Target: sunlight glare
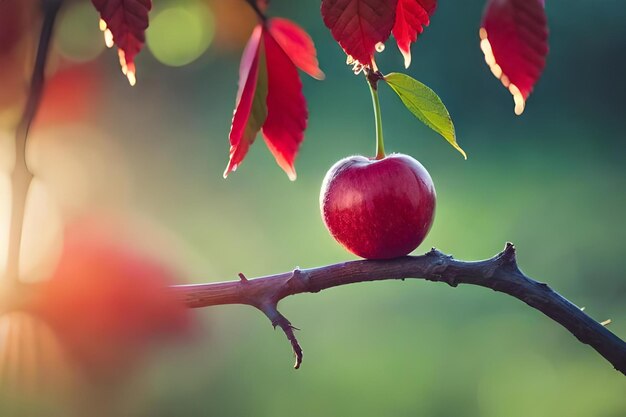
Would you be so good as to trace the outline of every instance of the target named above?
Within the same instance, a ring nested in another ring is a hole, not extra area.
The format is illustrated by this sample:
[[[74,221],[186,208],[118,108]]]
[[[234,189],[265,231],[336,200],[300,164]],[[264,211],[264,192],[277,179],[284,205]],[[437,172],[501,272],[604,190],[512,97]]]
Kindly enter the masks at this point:
[[[2,172],[0,175],[0,276],[4,276],[6,266],[8,247],[11,204],[12,203],[10,179],[8,174]]]
[[[112,32],[108,29],[107,28],[104,32],[104,36],[105,44],[107,47],[108,48],[112,48],[114,45],[114,41]]]
[[[20,271],[20,279],[29,282],[38,281],[48,278],[60,253],[62,242],[62,225],[60,212],[50,197],[43,183],[39,179],[34,179],[27,197],[21,248]],[[0,276],[4,275],[6,267],[11,216],[11,201],[12,203],[10,176],[3,172],[0,176]]]
[[[496,61],[491,45],[488,39],[488,34],[485,28],[480,28],[479,32],[480,42],[480,47],[483,52],[485,61],[489,67],[494,76],[499,79],[505,88],[507,88],[513,97],[515,105],[514,111],[517,116],[521,115],[525,108],[525,101],[524,97],[519,89],[515,84],[511,83],[510,79],[503,71],[500,65]]]

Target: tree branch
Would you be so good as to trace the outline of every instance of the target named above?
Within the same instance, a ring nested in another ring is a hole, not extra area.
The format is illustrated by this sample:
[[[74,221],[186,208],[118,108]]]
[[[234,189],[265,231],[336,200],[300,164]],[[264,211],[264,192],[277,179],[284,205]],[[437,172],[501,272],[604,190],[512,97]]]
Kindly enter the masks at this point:
[[[45,75],[45,68],[56,16],[61,4],[62,0],[42,0],[41,5],[43,13],[43,20],[36,57],[27,100],[22,116],[16,130],[15,139],[15,164],[11,175],[12,195],[11,217],[7,255],[6,272],[7,282],[17,284],[19,280],[19,267],[23,225],[26,201],[33,175],[28,168],[26,158],[26,143],[31,124],[37,112],[43,91]]]
[[[188,307],[195,308],[227,304],[244,304],[256,307],[268,316],[274,326],[279,325],[285,332],[292,345],[296,358],[296,369],[299,365],[302,357],[302,351],[293,333],[291,324],[276,309],[278,302],[285,297],[301,293],[316,292],[338,286],[361,282],[397,279],[417,278],[446,283],[455,288],[459,284],[477,285],[515,297],[544,314],[570,331],[579,341],[592,347],[619,371],[626,375],[626,343],[575,305],[550,288],[547,284],[533,280],[522,273],[517,265],[514,246],[508,242],[504,251],[487,260],[471,262],[459,261],[434,249],[422,256],[406,257],[381,261],[364,260],[348,262],[262,277],[254,279],[193,285],[182,285],[173,287]]]
[[[258,0],[245,0],[250,6],[254,11],[261,22],[265,23],[267,21],[267,17],[264,12],[261,8],[258,3]]]

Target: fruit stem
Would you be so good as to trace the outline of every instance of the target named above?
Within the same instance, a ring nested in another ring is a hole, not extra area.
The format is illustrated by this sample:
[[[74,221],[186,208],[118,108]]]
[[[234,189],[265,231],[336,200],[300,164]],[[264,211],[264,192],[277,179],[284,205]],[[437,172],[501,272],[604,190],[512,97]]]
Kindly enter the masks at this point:
[[[376,155],[375,159],[380,160],[385,157],[384,143],[382,123],[382,118],[378,94],[377,88],[377,84],[382,75],[378,72],[368,72],[366,75],[372,98],[375,118],[376,136]]]

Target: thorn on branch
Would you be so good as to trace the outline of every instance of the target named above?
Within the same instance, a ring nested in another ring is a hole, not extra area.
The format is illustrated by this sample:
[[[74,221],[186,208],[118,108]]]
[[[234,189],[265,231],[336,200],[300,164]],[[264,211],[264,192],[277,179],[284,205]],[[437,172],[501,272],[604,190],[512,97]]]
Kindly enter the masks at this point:
[[[298,266],[292,271],[291,275],[287,281],[287,283],[290,288],[302,290],[308,290],[309,284],[308,276],[302,272]]]
[[[503,251],[502,251],[500,255],[502,259],[508,263],[511,263],[517,265],[516,262],[516,249],[513,243],[509,242],[507,242],[505,247]]]
[[[425,256],[434,257],[438,257],[442,255],[442,253],[434,247],[432,247],[425,255]]]
[[[600,323],[601,325],[606,327],[607,326],[612,323],[612,320],[610,319],[608,319]]]
[[[300,269],[299,266],[295,266],[297,267],[292,271],[292,274],[290,278],[289,277],[289,281],[301,279],[302,278],[302,274]]]
[[[242,273],[240,272],[238,275],[240,279],[240,282],[245,283],[249,282],[248,281],[247,277]]]
[[[495,265],[497,265],[493,272],[495,273],[495,269],[498,269],[503,267],[508,270],[512,277],[519,278],[524,276],[524,275],[519,268],[516,257],[516,248],[514,244],[510,242],[507,242],[503,251],[498,254],[493,259],[497,261]],[[537,284],[541,285],[545,289],[549,289],[548,285],[543,283],[537,282]]]
[[[273,328],[280,327],[286,336],[290,343],[295,357],[294,369],[299,369],[302,363],[303,357],[303,351],[295,335],[294,330],[300,330],[292,325],[290,321],[278,311],[275,304],[258,307],[270,320]]]

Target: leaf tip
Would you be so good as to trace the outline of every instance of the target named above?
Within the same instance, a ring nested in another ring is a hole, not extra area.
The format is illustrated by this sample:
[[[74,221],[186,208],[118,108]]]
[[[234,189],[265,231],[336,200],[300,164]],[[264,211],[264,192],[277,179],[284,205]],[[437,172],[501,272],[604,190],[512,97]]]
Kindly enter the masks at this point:
[[[136,85],[136,76],[134,71],[127,71],[126,76],[128,80],[131,87]]]
[[[515,105],[514,111],[517,116],[519,116],[524,112],[525,108],[525,99],[519,89],[515,84],[511,83],[508,88],[513,97]]]
[[[405,51],[401,50],[401,52],[404,58],[404,63],[405,69],[408,69],[410,67],[411,61],[411,55],[410,50]]]
[[[295,181],[297,178],[297,174],[293,162],[293,158],[288,158],[283,154],[275,148],[275,146],[268,140],[266,140],[268,147],[274,156],[277,163],[280,167],[287,175],[290,181]]]
[[[238,164],[232,162],[234,161],[230,160],[223,174],[223,178],[226,179],[230,173],[236,171],[238,167]]]
[[[122,73],[126,76],[130,85],[133,86],[136,84],[136,68],[133,62],[127,62],[125,53],[122,49],[118,49],[118,53],[120,65]]]
[[[290,181],[294,182],[297,178],[297,174],[294,168],[292,167],[286,168],[288,169],[283,168],[285,171]]]

